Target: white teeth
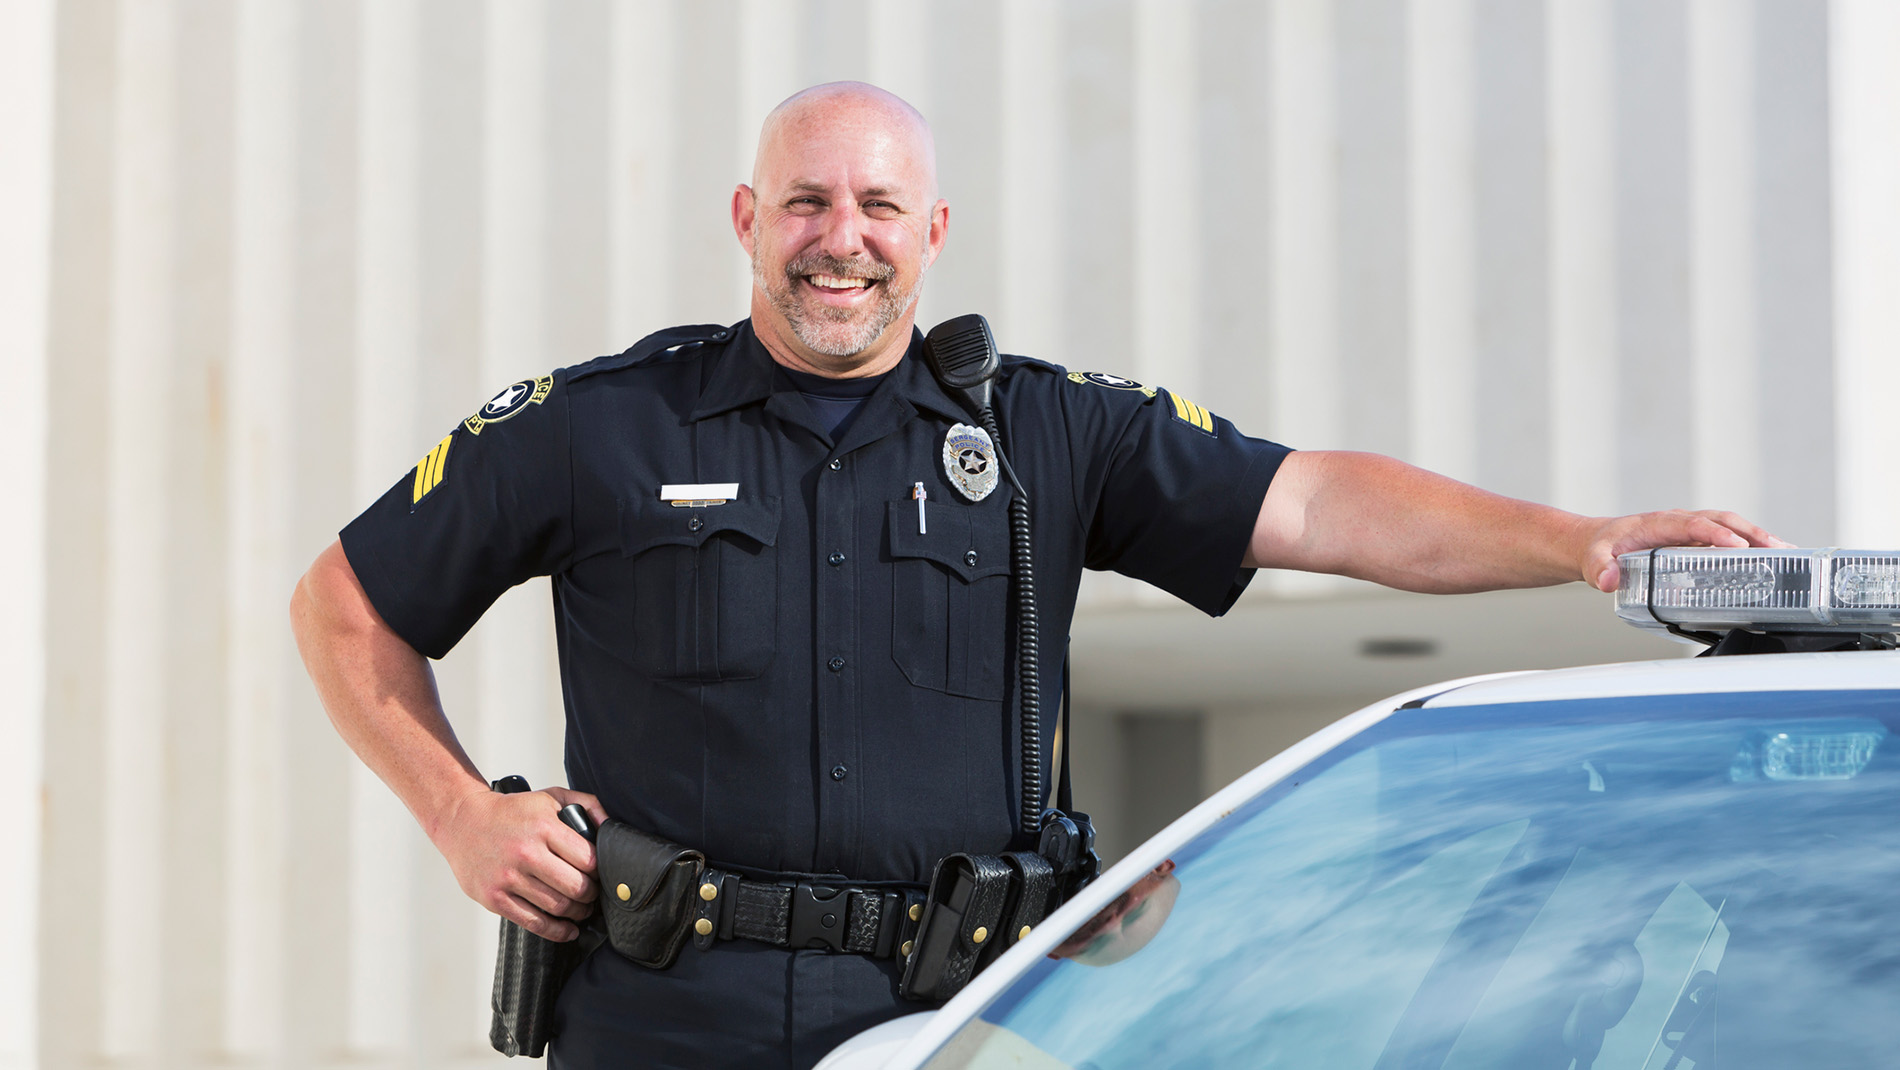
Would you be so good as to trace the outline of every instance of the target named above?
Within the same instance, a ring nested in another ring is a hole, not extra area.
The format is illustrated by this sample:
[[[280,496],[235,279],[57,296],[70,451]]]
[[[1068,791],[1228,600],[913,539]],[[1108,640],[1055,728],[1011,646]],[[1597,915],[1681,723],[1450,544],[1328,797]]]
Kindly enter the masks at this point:
[[[807,277],[814,286],[830,289],[845,289],[862,288],[869,284],[867,280],[859,278],[844,278],[820,274],[814,274]]]

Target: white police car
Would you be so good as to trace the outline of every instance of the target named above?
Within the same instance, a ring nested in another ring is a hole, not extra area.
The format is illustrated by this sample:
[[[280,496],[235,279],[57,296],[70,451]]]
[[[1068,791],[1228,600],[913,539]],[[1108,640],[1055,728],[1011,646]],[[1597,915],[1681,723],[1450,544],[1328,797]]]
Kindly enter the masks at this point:
[[[1256,769],[1134,851],[939,1010],[889,1022],[834,1051],[820,1070],[1213,1067],[1667,1069],[1900,1066],[1900,740],[1900,554],[1821,550],[1669,550],[1626,556],[1617,612],[1634,623],[1739,649],[1787,648],[1796,652],[1613,665],[1473,678],[1420,689],[1358,711]]]

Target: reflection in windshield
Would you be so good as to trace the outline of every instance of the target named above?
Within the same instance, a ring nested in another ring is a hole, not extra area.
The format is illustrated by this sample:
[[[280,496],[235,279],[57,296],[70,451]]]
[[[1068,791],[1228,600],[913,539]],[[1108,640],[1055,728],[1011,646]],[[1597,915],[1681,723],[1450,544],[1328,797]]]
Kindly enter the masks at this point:
[[[1900,882],[1900,759],[1888,733],[1900,726],[1900,705],[1890,693],[1682,696],[1402,711],[1277,787],[1174,854],[1177,896],[1167,924],[1138,955],[1098,967],[1046,960],[1015,984],[930,1062],[929,1067],[1047,1066],[1091,1070],[1172,1066],[1605,1070],[1890,1066],[1900,1045],[1900,934],[1893,890]]]

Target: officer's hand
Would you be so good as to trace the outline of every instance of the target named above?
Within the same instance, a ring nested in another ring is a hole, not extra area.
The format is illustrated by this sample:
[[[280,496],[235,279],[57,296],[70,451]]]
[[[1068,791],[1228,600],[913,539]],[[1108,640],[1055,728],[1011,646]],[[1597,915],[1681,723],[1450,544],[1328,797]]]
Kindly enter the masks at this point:
[[[596,866],[593,845],[558,819],[558,810],[569,803],[580,803],[598,825],[607,818],[595,796],[559,787],[539,791],[507,794],[485,790],[474,791],[463,797],[436,830],[436,846],[448,861],[463,892],[487,909],[553,941],[569,941],[580,935],[574,922],[587,917],[598,894],[592,875]]]
[[[1603,519],[1591,536],[1580,563],[1581,577],[1606,593],[1616,591],[1620,581],[1619,554],[1668,546],[1763,547],[1787,547],[1791,545],[1732,512],[1710,510],[1695,512],[1674,510]]]

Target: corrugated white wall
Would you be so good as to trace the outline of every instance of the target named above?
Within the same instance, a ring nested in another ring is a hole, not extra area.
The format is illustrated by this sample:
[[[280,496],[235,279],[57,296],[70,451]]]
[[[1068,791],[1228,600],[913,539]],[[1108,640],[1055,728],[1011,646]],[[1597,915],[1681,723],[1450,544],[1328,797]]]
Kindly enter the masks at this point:
[[[1900,543],[1889,414],[1900,383],[1900,20],[1884,0],[1213,0],[1012,0],[873,3],[866,0],[19,0],[0,7],[0,351],[12,405],[0,428],[10,520],[0,534],[17,574],[0,606],[0,678],[7,680],[0,778],[0,1067],[482,1064],[493,920],[467,902],[400,806],[340,747],[301,675],[283,615],[293,581],[335,530],[502,383],[622,347],[657,326],[741,316],[748,275],[726,217],[764,111],[796,87],[840,77],[872,78],[907,96],[935,122],[953,227],[920,318],[987,311],[1005,348],[1171,384],[1253,430],[1297,445],[1385,450],[1496,489],[1595,512],[1687,503],[1738,505],[1801,542]],[[438,671],[458,729],[485,772],[557,778],[559,715],[545,585],[532,584],[506,598]],[[1099,600],[1145,597],[1111,581],[1092,588]]]

